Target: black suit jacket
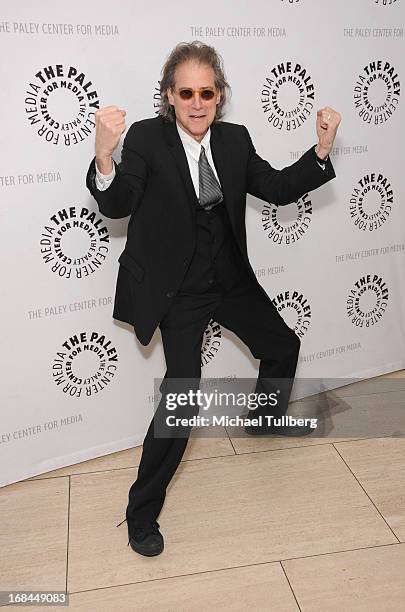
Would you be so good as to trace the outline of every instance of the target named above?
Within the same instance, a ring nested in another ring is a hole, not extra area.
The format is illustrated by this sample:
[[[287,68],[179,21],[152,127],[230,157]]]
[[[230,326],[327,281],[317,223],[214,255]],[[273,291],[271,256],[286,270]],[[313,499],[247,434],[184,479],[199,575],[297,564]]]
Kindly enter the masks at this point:
[[[95,182],[95,157],[91,162],[86,179],[87,186],[97,202],[101,213],[108,218],[122,218],[130,215],[126,246],[120,255],[113,318],[132,324],[138,338],[144,346],[149,343],[156,328],[168,309],[181,284],[195,248],[196,215],[196,197],[185,152],[175,124],[159,116],[133,123],[125,136],[120,164],[115,164],[116,176],[106,191],[97,190]],[[335,177],[334,169],[329,158],[324,171],[317,163],[313,146],[291,165],[279,170],[273,168],[257,154],[245,126],[220,121],[211,125],[211,150],[224,195],[224,199],[236,240],[253,279],[258,282],[248,260],[245,224],[246,194],[251,194],[266,201],[281,205],[289,204]]]

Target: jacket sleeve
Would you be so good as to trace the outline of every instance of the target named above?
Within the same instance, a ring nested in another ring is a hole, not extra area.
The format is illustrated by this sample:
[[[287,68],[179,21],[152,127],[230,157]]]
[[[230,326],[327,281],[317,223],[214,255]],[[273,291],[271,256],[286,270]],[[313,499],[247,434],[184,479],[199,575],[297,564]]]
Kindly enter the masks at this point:
[[[135,212],[142,199],[148,175],[148,166],[145,160],[139,152],[135,149],[137,141],[136,124],[132,124],[125,137],[121,155],[121,160],[118,164],[113,160],[115,166],[116,174],[108,188],[103,191],[98,190],[95,181],[96,173],[95,156],[91,162],[86,177],[86,185],[90,192],[96,200],[98,204],[100,212],[107,217],[116,219],[128,216]]]
[[[243,126],[248,145],[247,192],[265,201],[279,205],[286,205],[296,201],[304,194],[317,188],[331,180],[336,176],[330,158],[326,161],[324,170],[316,163],[315,144],[303,154],[296,162],[279,170],[274,168],[257,154],[247,129]]]

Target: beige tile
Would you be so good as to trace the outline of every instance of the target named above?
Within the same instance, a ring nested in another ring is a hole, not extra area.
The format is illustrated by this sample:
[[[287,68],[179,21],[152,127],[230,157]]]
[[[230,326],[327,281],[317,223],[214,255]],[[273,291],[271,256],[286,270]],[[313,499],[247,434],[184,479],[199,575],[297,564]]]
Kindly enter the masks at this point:
[[[169,488],[165,505],[159,519],[166,545],[165,551],[158,557],[147,559],[133,552],[127,544],[127,532],[125,522],[118,530],[115,526],[122,516],[126,503],[128,489],[135,476],[135,470],[72,476],[71,494],[69,568],[69,591],[76,591],[271,561],[299,556],[394,542],[395,538],[332,446],[322,445],[312,447],[289,449],[273,453],[257,453],[196,461],[182,462]]]
[[[329,438],[375,438],[393,435],[405,435],[405,390],[340,397],[335,396],[320,404],[319,412],[323,435]],[[316,401],[314,403],[313,413],[317,410]]]
[[[308,436],[297,437],[277,436],[250,436],[244,434],[242,430],[236,432],[233,428],[229,433],[233,445],[237,454],[244,454],[267,451],[275,451],[292,448],[296,448],[323,445],[329,445],[336,441],[345,441],[353,438],[331,437],[316,437],[312,434]],[[352,439],[358,439],[357,437]]]
[[[64,590],[66,582],[67,542],[69,491],[69,478],[61,478],[47,481],[15,483],[0,489],[0,547],[1,551],[0,590]]]
[[[383,438],[372,440],[366,440],[336,444],[337,449],[397,536],[401,541],[405,541],[405,438]]]
[[[256,437],[245,434],[243,428],[228,428],[228,432],[232,440],[236,453],[242,453],[314,445],[366,438],[379,438],[383,436],[405,436],[405,390],[388,392],[339,397],[334,391],[326,393],[315,399],[307,399],[290,404],[288,413],[292,416],[296,415],[302,417],[310,418],[318,417],[318,426],[310,435],[296,438],[283,436]]]
[[[348,380],[348,384],[333,390],[336,395],[343,397],[360,395],[374,393],[381,393],[393,391],[405,390],[405,370],[402,370],[356,382]]]
[[[137,447],[128,449],[85,461],[61,468],[53,470],[26,480],[37,480],[47,478],[63,476],[77,474],[110,470],[132,467],[136,467],[139,463],[142,447]]]
[[[298,392],[303,394],[307,398],[325,394],[332,396],[345,397],[365,395],[372,393],[378,393],[403,390],[405,389],[405,369],[398,371],[370,378],[361,379],[349,378],[307,379],[298,380],[297,387]]]
[[[214,428],[206,428],[206,430],[202,431],[196,428],[192,430],[192,434],[183,457],[183,461],[196,459],[220,457],[235,454],[232,444],[224,427],[218,427]]]
[[[142,452],[142,445],[114,453],[61,468],[27,479],[28,480],[37,480],[47,478],[86,473],[120,469],[134,467],[138,467]],[[199,459],[205,457],[213,457],[234,454],[234,450],[226,432],[225,428],[216,428],[215,434],[211,434],[209,431],[200,433],[197,429],[193,432],[182,460]]]
[[[322,392],[331,397],[347,397],[395,391],[405,391],[405,370],[400,370],[375,377],[359,380],[348,378],[344,379],[340,378],[334,378],[326,379],[321,383],[330,390]],[[308,398],[312,388],[315,390],[319,385],[315,379],[304,379],[299,382],[299,387],[303,385],[302,390]]]
[[[382,379],[384,377],[389,378],[405,378],[405,369],[401,369],[403,370],[400,370],[381,376]]]
[[[404,610],[405,594],[404,568],[405,564],[405,545],[398,544],[362,550],[331,554],[303,559],[284,561],[283,565],[302,612],[397,612]]]
[[[250,567],[237,568],[153,581],[137,584],[73,594],[71,595],[69,610],[73,612],[87,612],[92,609],[101,612],[109,612],[118,608],[124,612],[139,610],[143,612],[211,612],[215,611],[238,612],[245,612],[250,609],[257,611],[297,612],[299,610],[279,562]]]
[[[330,444],[335,441],[357,439],[364,436],[354,435],[345,435],[339,434],[339,419],[342,419],[342,415],[351,414],[353,410],[348,398],[332,397],[327,394],[322,394],[314,399],[306,399],[291,403],[288,410],[288,415],[306,418],[318,418],[318,425],[310,435],[298,437],[278,436],[252,436],[245,433],[243,427],[228,427],[227,430],[237,454],[317,445]],[[344,429],[345,434],[350,433],[350,427]]]

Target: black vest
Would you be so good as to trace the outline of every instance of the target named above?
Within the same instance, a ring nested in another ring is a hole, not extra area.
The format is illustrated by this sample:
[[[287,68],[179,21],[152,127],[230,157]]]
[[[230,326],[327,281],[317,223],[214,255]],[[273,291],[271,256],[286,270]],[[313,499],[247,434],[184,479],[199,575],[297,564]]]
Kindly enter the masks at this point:
[[[225,204],[222,202],[209,211],[197,207],[196,216],[196,248],[178,293],[188,293],[197,294],[209,292],[219,292],[230,289],[241,277],[247,274],[247,270],[234,237]]]

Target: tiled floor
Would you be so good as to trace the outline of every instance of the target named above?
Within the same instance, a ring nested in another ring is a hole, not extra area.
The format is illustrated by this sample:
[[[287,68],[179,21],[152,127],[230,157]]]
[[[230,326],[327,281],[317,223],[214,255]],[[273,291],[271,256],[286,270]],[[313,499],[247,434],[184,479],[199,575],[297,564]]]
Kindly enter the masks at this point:
[[[69,590],[71,611],[134,611],[173,612],[250,610],[320,612],[339,611],[396,612],[405,608],[405,439],[400,436],[405,410],[405,372],[353,384],[329,393],[320,402],[328,411],[327,437],[289,438],[264,438],[242,437],[239,432],[225,429],[223,437],[193,437],[172,482],[159,521],[165,540],[165,551],[156,558],[144,558],[128,548],[126,524],[115,527],[124,517],[128,489],[136,476],[140,447],[58,470],[0,489],[1,590]],[[369,428],[354,430],[353,424],[360,418]]]

